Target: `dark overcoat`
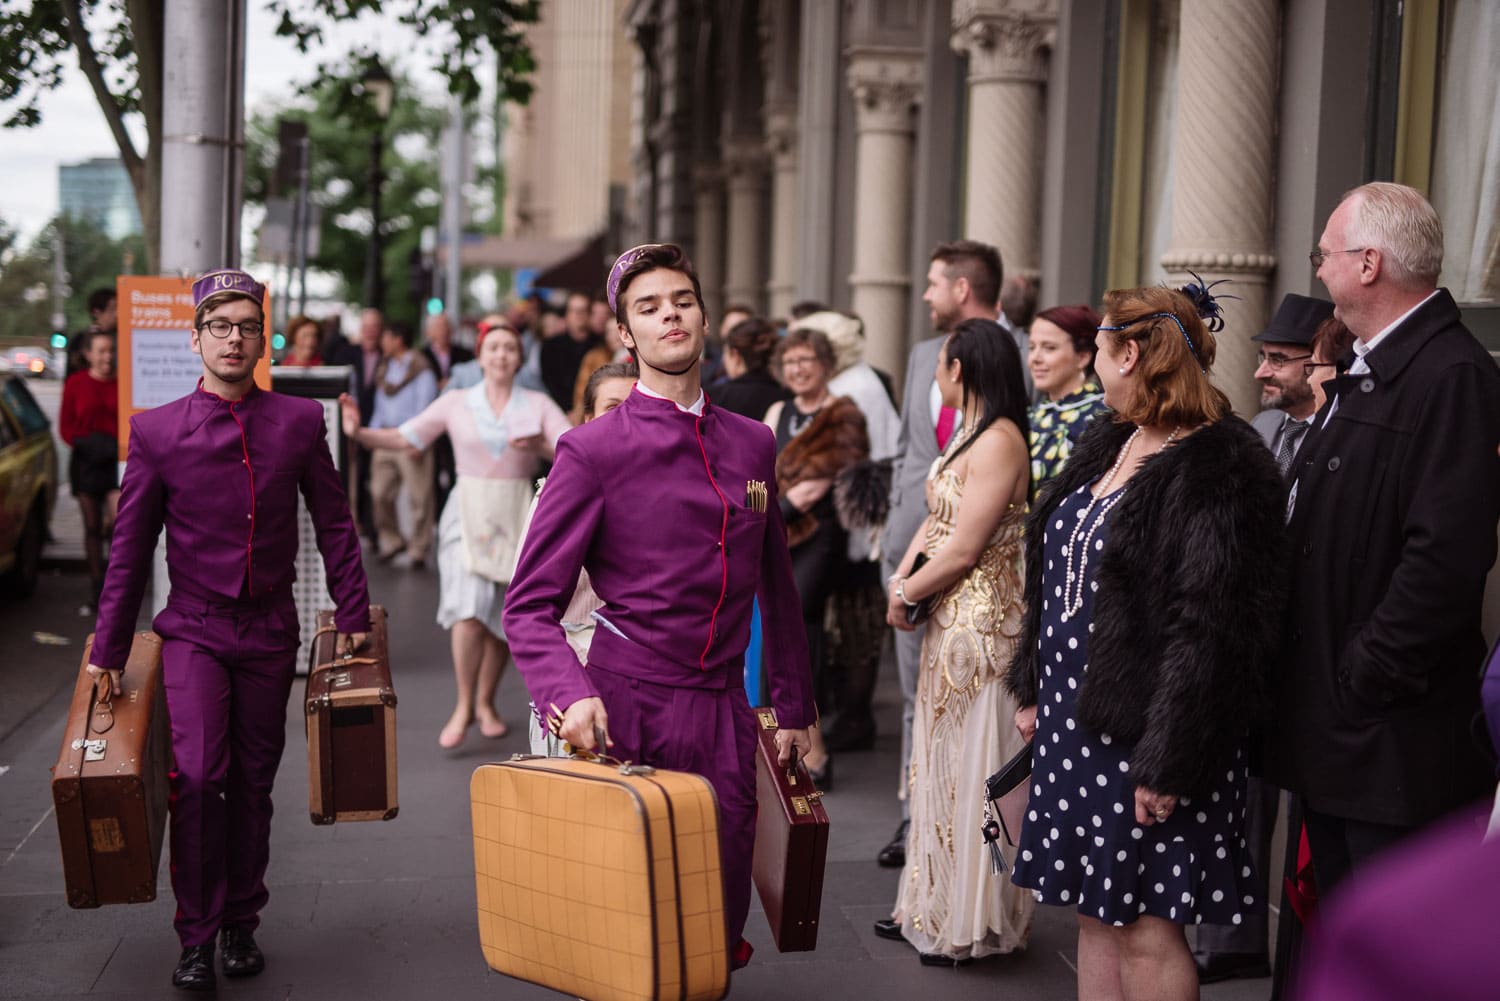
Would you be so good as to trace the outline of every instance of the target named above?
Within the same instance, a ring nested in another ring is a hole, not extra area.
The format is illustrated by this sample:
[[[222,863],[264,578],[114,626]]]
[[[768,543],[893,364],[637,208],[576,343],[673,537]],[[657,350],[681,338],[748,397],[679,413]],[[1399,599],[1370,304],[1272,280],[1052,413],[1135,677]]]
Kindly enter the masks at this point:
[[[1146,459],[1111,512],[1107,540],[1099,559],[1086,673],[1078,697],[1079,721],[1094,732],[1131,744],[1130,767],[1139,784],[1158,792],[1185,796],[1209,790],[1266,706],[1269,671],[1279,629],[1284,583],[1282,572],[1284,485],[1258,433],[1231,414]],[[1061,502],[1072,492],[1105,476],[1134,427],[1101,418],[1084,434],[1061,472],[1048,481],[1026,524],[1026,617],[1006,684],[1021,706],[1035,705],[1038,695],[1038,641],[1043,602],[1057,597],[1041,593],[1046,560],[1061,560],[1062,532],[1053,531],[1054,546],[1044,549],[1043,533]]]
[[[1470,729],[1479,705],[1479,672],[1485,652],[1480,611],[1486,576],[1494,560],[1500,501],[1500,369],[1463,325],[1449,292],[1440,289],[1365,357],[1371,371],[1330,381],[1330,401],[1314,420],[1317,430],[1298,452],[1289,521],[1291,597],[1275,689],[1276,706],[1265,755],[1269,778],[1304,795],[1310,808],[1336,816],[1395,825],[1420,825],[1483,792],[1488,779]]]

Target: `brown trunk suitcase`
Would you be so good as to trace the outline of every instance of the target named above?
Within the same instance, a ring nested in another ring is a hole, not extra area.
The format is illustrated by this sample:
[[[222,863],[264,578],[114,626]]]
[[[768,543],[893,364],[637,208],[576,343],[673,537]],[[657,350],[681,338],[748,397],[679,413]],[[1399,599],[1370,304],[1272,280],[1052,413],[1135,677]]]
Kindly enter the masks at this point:
[[[792,768],[778,766],[775,739],[778,726],[774,710],[766,706],[753,710],[758,724],[757,781],[758,814],[753,861],[754,881],[779,952],[812,951],[816,945],[830,822],[821,800],[823,794],[815,789],[804,765],[797,761]]]
[[[480,940],[487,964],[501,973],[590,1001],[715,1001],[729,992],[729,951],[725,928],[717,799],[708,781],[698,775],[592,760],[515,755],[510,761],[479,766],[470,780]]]
[[[107,680],[97,683],[86,673],[94,637],[87,639],[57,764],[53,768],[52,788],[61,846],[68,904],[79,909],[105,904],[150,902],[156,898],[158,866],[168,812],[169,774],[172,765],[171,738],[162,677],[161,640],[154,633],[144,632],[135,635],[121,680],[122,694],[111,697]]]
[[[319,611],[305,690],[311,820],[318,825],[339,821],[390,820],[397,815],[396,697],[392,685],[388,651],[386,613],[383,607],[371,605],[369,639],[351,658],[336,655],[337,633],[331,609]]]

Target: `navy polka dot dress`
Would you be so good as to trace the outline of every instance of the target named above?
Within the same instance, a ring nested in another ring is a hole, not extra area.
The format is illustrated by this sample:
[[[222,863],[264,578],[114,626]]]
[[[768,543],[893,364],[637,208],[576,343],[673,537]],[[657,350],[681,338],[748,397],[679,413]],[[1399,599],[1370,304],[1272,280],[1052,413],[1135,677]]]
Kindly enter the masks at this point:
[[[1144,913],[1180,923],[1236,925],[1263,906],[1243,837],[1246,773],[1243,746],[1208,797],[1182,800],[1164,823],[1143,827],[1134,822],[1134,781],[1130,772],[1131,747],[1103,733],[1092,733],[1077,720],[1077,694],[1086,673],[1098,558],[1107,541],[1109,508],[1120,492],[1101,498],[1090,513],[1087,485],[1064,500],[1047,524],[1044,537],[1043,602],[1039,633],[1040,679],[1031,794],[1014,869],[1014,882],[1034,890],[1040,903],[1074,906],[1081,913],[1112,925],[1126,925]],[[1089,558],[1081,578],[1075,552],[1075,586],[1082,589],[1082,603],[1075,616],[1064,613],[1068,547],[1073,539],[1087,546]]]

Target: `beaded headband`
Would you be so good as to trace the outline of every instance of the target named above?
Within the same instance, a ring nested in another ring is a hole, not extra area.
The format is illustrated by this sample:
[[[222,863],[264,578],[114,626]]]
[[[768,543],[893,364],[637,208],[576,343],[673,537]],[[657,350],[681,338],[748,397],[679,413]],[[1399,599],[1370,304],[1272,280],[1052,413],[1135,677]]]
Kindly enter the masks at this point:
[[[1183,286],[1175,290],[1188,299],[1209,332],[1216,333],[1223,329],[1224,321],[1219,299],[1237,299],[1240,297],[1229,295],[1214,296],[1211,291],[1213,287],[1230,281],[1225,279],[1207,283],[1194,272],[1188,271],[1196,281]],[[1180,318],[1174,313],[1165,311],[1148,314],[1134,322],[1163,318],[1169,319],[1177,325],[1193,357],[1200,362],[1200,368],[1206,375],[1207,369],[1199,358],[1198,351]],[[1099,326],[1097,330],[1110,331],[1124,331],[1128,326]]]

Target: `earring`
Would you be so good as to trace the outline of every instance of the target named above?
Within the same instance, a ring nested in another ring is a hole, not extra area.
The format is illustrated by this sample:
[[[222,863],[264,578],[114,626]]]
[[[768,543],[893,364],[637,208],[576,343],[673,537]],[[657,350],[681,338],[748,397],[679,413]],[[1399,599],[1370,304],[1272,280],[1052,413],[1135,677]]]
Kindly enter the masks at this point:
[[[1123,365],[1119,369],[1119,374],[1123,376],[1126,374],[1126,369]]]

